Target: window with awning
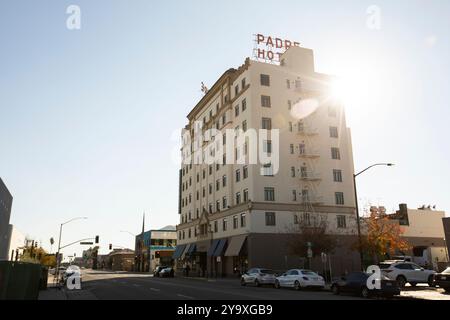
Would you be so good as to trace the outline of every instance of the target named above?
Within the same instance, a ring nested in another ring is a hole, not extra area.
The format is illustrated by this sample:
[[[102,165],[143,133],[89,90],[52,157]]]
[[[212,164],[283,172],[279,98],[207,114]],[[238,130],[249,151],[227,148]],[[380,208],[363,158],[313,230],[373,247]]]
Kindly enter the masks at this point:
[[[216,239],[217,240],[214,240],[208,250],[207,255],[208,257],[212,257],[216,249],[218,244],[219,244],[220,240]]]
[[[176,247],[176,249],[173,254],[172,259],[174,259],[175,260],[180,258],[185,249],[186,245],[180,245]]]
[[[247,238],[247,235],[241,235],[232,238],[224,255],[230,257],[239,256],[240,253],[245,242]]]
[[[216,257],[223,256],[226,244],[227,244],[227,239],[221,239],[218,244],[214,252],[213,256]]]

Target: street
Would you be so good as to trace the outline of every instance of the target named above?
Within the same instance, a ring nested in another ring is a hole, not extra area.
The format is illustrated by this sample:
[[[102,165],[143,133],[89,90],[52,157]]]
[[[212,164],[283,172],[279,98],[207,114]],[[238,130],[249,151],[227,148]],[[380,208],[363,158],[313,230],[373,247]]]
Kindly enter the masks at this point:
[[[237,279],[219,279],[215,280],[176,278],[155,278],[147,274],[142,274],[118,272],[83,270],[82,290],[65,290],[65,298],[69,300],[361,300],[361,298],[350,295],[342,295],[336,296],[328,291],[320,291],[306,290],[298,291],[287,289],[276,289],[269,287],[256,287],[250,286],[242,287]],[[420,286],[415,288],[408,287],[402,292],[401,299],[412,299],[450,300],[450,295],[443,294],[441,289]],[[48,300],[55,299],[50,293],[58,290],[50,289],[39,299]]]

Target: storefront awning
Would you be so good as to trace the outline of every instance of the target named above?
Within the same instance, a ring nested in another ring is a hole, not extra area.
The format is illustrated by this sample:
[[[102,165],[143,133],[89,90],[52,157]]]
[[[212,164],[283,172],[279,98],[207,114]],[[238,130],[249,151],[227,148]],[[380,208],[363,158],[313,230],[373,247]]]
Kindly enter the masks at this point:
[[[187,252],[189,251],[191,244],[187,244],[189,245],[186,245],[186,247],[181,256],[181,259],[184,259]]]
[[[185,255],[190,256],[194,253],[195,253],[196,249],[196,244],[191,244]]]
[[[216,257],[222,256],[224,252],[227,241],[226,239],[221,239],[218,244],[214,252],[213,256]]]
[[[247,237],[247,235],[241,235],[232,238],[230,243],[225,253],[225,256],[230,257],[239,256],[240,252],[245,241]]]
[[[179,259],[184,251],[184,250],[186,246],[187,245],[179,245],[178,247],[177,245],[175,252],[173,254],[172,259],[177,260],[175,259]]]
[[[217,240],[214,240],[209,248],[208,253],[207,251],[207,256],[209,257],[213,256],[214,253],[220,240],[216,239]]]

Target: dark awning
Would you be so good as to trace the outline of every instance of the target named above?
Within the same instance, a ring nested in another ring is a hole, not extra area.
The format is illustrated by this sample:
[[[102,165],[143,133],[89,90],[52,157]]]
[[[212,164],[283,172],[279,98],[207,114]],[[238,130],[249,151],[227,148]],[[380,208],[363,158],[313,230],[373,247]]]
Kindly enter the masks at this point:
[[[221,239],[218,244],[214,252],[213,256],[216,257],[222,256],[224,252],[227,241],[227,239]]]
[[[211,245],[208,250],[207,255],[209,257],[213,256],[214,253],[220,240],[216,239],[216,241],[215,239]]]
[[[184,250],[186,246],[187,245],[180,245],[176,247],[176,249],[173,254],[172,259],[179,259]]]
[[[189,256],[193,254],[196,250],[196,244],[191,244],[191,245],[187,251],[186,250],[186,255]]]
[[[240,252],[245,241],[247,237],[247,235],[239,235],[241,236],[234,237],[232,238],[230,243],[225,253],[225,256],[231,256],[231,257],[235,256],[239,256]]]
[[[181,255],[181,259],[184,259],[185,257],[185,256],[189,250],[192,244],[187,244],[182,254]]]

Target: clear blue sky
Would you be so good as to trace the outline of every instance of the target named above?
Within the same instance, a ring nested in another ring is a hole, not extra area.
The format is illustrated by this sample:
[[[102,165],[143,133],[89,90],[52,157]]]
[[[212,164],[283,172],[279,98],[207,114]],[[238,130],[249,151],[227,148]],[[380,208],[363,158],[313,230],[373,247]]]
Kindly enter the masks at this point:
[[[252,34],[260,32],[298,40],[304,46],[315,50],[316,69],[321,72],[347,76],[363,71],[371,80],[364,101],[349,107],[348,116],[353,135],[355,164],[357,170],[379,160],[397,163],[395,168],[378,168],[359,178],[360,203],[382,204],[390,210],[405,201],[412,208],[426,203],[450,210],[449,184],[450,178],[448,129],[449,112],[450,1],[240,1],[115,1],[111,0],[31,1],[16,0],[0,2],[0,174],[14,196],[12,222],[24,233],[41,240],[47,248],[51,235],[57,239],[59,223],[75,216],[88,216],[89,220],[66,225],[63,243],[99,234],[103,250],[110,243],[133,247],[133,238],[119,230],[139,233],[143,211],[147,211],[147,227],[156,228],[177,223],[178,165],[171,162],[171,154],[176,144],[172,134],[186,123],[185,117],[201,96],[200,81],[210,86],[225,69],[239,66],[252,52]],[[66,27],[66,7],[71,4],[78,4],[82,10],[81,30],[69,31]],[[377,32],[366,27],[366,8],[374,3],[382,9],[381,29]],[[82,247],[73,247],[65,253],[81,253]]]

